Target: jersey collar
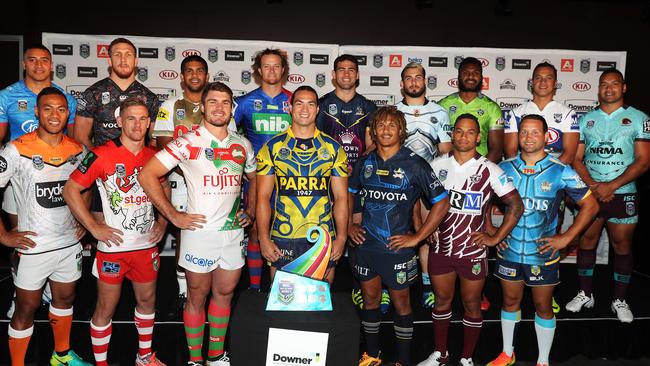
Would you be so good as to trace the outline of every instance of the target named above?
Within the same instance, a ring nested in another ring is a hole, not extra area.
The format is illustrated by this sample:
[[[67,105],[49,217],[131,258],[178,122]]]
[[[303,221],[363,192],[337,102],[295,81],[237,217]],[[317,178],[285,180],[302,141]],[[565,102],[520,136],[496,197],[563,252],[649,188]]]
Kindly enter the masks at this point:
[[[286,132],[287,133],[289,137],[296,139],[296,136],[294,135],[292,130],[291,127],[289,127]],[[319,129],[317,128],[316,127],[315,132],[313,138],[317,138],[321,133]]]
[[[425,102],[421,105],[424,106],[425,106],[430,103],[429,99],[425,97]],[[405,97],[404,99],[402,99],[401,103],[405,105],[405,106],[409,106],[408,102],[407,104]]]

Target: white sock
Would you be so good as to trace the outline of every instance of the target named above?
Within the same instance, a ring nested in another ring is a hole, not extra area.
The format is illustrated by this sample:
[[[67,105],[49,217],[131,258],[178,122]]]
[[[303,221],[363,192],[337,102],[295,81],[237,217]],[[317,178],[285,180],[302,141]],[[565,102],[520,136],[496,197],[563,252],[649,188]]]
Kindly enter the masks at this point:
[[[176,270],[176,274],[179,290],[179,296],[182,295],[186,295],[187,291],[187,284],[185,274],[185,272],[177,271]]]
[[[503,310],[501,312],[501,323],[503,343],[503,352],[507,354],[508,356],[512,356],[514,351],[513,339],[516,326],[519,322],[521,317],[521,311],[519,310],[515,312],[510,312]]]
[[[554,337],[554,334],[556,326],[556,320],[554,316],[552,319],[546,319],[540,318],[536,313],[535,318],[535,329],[537,338],[538,348],[539,354],[537,362],[539,364],[549,364],[549,356]]]

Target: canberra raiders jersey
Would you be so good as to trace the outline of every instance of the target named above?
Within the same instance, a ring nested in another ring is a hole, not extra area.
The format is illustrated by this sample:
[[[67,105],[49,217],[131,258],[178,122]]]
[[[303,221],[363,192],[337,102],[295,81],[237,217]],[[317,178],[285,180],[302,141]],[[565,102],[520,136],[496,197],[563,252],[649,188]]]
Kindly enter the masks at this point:
[[[636,141],[650,141],[650,118],[644,113],[630,106],[623,106],[609,115],[598,108],[584,115],[580,120],[580,143],[585,145],[584,163],[592,179],[598,182],[610,182],[622,174],[634,161],[634,145]],[[620,194],[636,192],[636,185],[634,181],[619,188],[616,193]]]
[[[436,177],[428,163],[408,148],[402,147],[396,154],[386,161],[379,157],[376,150],[361,158],[357,163],[349,183],[349,190],[361,204],[362,210],[362,226],[366,231],[365,242],[356,249],[386,252],[392,252],[387,246],[389,237],[393,235],[406,234],[411,230],[413,206],[419,198],[423,197],[428,204],[433,205],[447,196],[445,189]],[[413,251],[413,247],[398,250],[402,252]]]
[[[313,225],[321,225],[335,238],[335,228],[333,220],[332,199],[330,184],[331,177],[348,177],[347,157],[341,145],[333,138],[316,130],[313,138],[305,139],[296,138],[292,130],[288,130],[272,138],[262,147],[257,156],[257,175],[275,175],[275,188],[272,206],[274,213],[271,234],[273,238],[290,239],[306,239],[307,230]]]
[[[450,257],[466,259],[480,259],[486,256],[485,248],[474,244],[469,235],[473,232],[480,232],[485,231],[485,217],[487,205],[494,194],[502,198],[512,195],[516,190],[503,171],[499,166],[477,153],[473,158],[461,165],[454,159],[453,152],[434,160],[431,164],[433,170],[448,192],[451,207],[448,213],[438,227],[439,234],[438,241],[432,249],[436,253]]]
[[[347,155],[349,167],[353,167],[357,160],[364,152],[366,148],[365,143],[366,130],[369,126],[372,113],[377,109],[376,105],[358,93],[348,102],[344,102],[333,91],[320,98],[319,103],[319,113],[317,119],[317,127],[324,133],[334,138],[341,144]]]
[[[579,133],[580,130],[576,113],[571,109],[563,104],[553,100],[541,110],[532,100],[526,102],[509,112],[506,117],[505,124],[505,133],[518,133],[518,128],[523,117],[530,114],[535,114],[543,116],[547,123],[550,137],[544,150],[555,157],[559,157],[563,151],[563,135],[566,133]]]
[[[119,105],[127,98],[133,96],[139,96],[145,99],[151,121],[153,122],[158,112],[159,102],[157,96],[141,83],[135,81],[124,91],[120,89],[118,85],[109,78],[105,78],[88,87],[82,94],[78,100],[77,109],[77,114],[82,117],[93,118],[93,137],[95,146],[99,146],[104,144],[108,141],[119,137],[122,130],[118,127],[116,118],[119,114]]]
[[[10,180],[13,187],[16,200],[18,222],[17,231],[34,231],[38,236],[29,236],[37,245],[33,248],[16,250],[27,255],[42,253],[64,248],[78,243],[76,231],[78,225],[63,198],[63,188],[66,182],[85,154],[85,147],[65,135],[58,146],[51,146],[39,138],[36,130],[6,144],[0,152],[0,186],[5,187]]]
[[[416,153],[428,162],[432,161],[438,153],[438,144],[442,142],[450,142],[450,133],[451,129],[448,114],[446,110],[437,104],[426,99],[424,105],[408,105],[404,99],[396,105],[397,109],[403,112],[405,116],[407,125],[407,138],[404,145]]]
[[[159,109],[151,135],[154,138],[159,136],[176,138],[198,128],[202,120],[201,103],[194,103],[182,97],[178,97],[164,102]]]
[[[273,98],[264,93],[261,87],[254,90],[249,93],[235,99],[234,106],[233,117],[239,129],[243,131],[245,136],[251,143],[256,154],[258,153],[264,144],[277,134],[286,131],[291,124],[291,118],[289,111],[291,92],[285,89],[279,94]]]
[[[173,140],[162,150],[156,154],[156,158],[169,170],[179,166],[183,173],[187,184],[188,198],[187,212],[205,215],[207,222],[201,229],[195,229],[196,232],[215,230],[221,231],[236,230],[242,230],[236,215],[240,208],[241,192],[243,181],[243,174],[254,172],[256,168],[254,152],[249,141],[242,136],[230,130],[227,137],[222,140],[218,139],[202,126],[197,129]]]
[[[519,154],[517,157],[504,161],[499,164],[507,176],[507,180],[511,182],[519,192],[524,204],[525,211],[515,227],[506,239],[508,247],[497,252],[500,257],[511,262],[538,265],[550,264],[559,260],[559,252],[552,258],[550,253],[539,254],[538,249],[543,243],[536,242],[539,238],[555,236],[557,226],[559,206],[564,199],[563,190],[577,203],[590,194],[588,187],[571,167],[548,155],[534,165],[528,167]]]

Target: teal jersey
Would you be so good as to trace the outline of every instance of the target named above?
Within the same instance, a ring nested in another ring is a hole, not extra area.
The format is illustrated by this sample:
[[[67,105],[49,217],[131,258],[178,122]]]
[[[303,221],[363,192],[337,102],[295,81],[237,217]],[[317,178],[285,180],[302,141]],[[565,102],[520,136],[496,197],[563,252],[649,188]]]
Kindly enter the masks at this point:
[[[591,177],[597,182],[609,182],[620,176],[635,160],[634,151],[634,145],[636,141],[650,141],[650,118],[644,113],[630,106],[623,106],[609,115],[597,108],[581,117],[580,122],[580,143],[585,145],[584,163]],[[615,193],[619,194],[632,193],[636,192],[636,182],[631,182],[618,189]]]

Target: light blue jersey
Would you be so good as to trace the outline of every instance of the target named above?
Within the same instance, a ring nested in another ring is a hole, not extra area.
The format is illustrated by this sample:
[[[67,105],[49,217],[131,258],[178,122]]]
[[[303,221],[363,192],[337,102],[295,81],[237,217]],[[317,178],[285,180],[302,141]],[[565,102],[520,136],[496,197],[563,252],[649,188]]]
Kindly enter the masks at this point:
[[[543,255],[538,253],[538,247],[543,244],[536,241],[543,237],[549,237],[556,234],[557,218],[560,202],[564,199],[563,190],[577,203],[590,193],[589,189],[572,168],[549,155],[532,166],[527,166],[519,154],[517,157],[504,161],[499,165],[505,173],[508,180],[512,182],[522,198],[525,208],[524,213],[506,240],[508,247],[498,252],[499,257],[511,262],[536,265],[546,265],[551,264],[559,260],[559,253],[552,257],[549,253]]]
[[[585,145],[584,163],[591,177],[597,182],[610,182],[622,174],[634,161],[634,145],[636,141],[650,141],[650,118],[644,113],[632,107],[623,106],[609,115],[597,108],[583,116],[580,120],[580,143]],[[636,185],[634,181],[619,188],[615,194],[636,193]]]
[[[27,87],[24,81],[19,81],[0,91],[0,124],[9,124],[9,130],[10,136],[9,140],[13,140],[25,134],[33,131],[38,127],[39,123],[34,111],[37,99],[37,95]],[[68,102],[68,110],[71,112],[68,120],[68,125],[73,125],[77,103],[74,97],[67,93],[59,86],[52,84],[52,86],[64,92]]]

